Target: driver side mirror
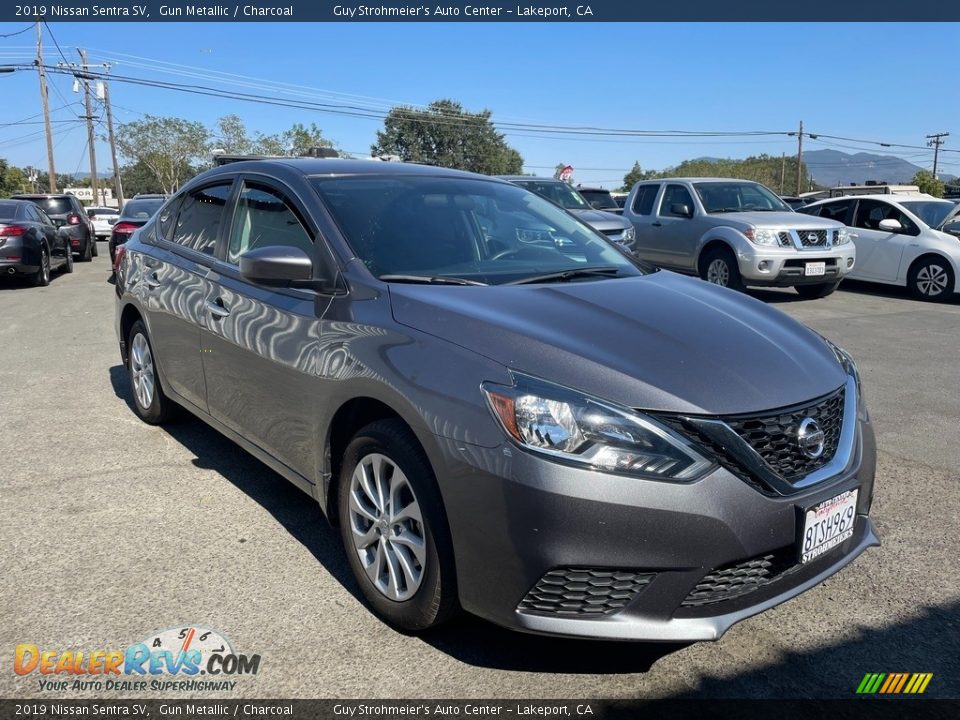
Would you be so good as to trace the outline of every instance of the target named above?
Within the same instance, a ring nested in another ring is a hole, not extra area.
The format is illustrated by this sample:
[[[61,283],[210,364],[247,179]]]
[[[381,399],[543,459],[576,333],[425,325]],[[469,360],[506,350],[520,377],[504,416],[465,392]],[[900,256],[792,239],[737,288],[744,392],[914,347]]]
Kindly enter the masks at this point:
[[[897,233],[903,231],[903,227],[900,221],[893,219],[882,219],[878,225],[879,229],[883,231]]]
[[[297,247],[274,246],[265,246],[250,250],[242,254],[239,259],[240,274],[247,280],[256,284],[283,287],[289,287],[295,285],[303,285],[313,280],[313,263],[305,251]]]
[[[693,211],[690,206],[684,203],[675,203],[670,206],[670,211],[672,215],[688,218],[688,219],[693,217]]]
[[[960,220],[957,220],[947,223],[943,226],[942,230],[947,233],[955,236],[960,237]]]

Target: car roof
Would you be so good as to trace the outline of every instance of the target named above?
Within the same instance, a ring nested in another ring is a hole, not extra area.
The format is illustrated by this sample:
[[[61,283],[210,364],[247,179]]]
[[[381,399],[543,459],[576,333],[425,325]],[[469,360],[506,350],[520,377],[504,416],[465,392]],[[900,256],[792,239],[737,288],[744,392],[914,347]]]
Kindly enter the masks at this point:
[[[76,196],[70,193],[19,193],[21,194],[12,195],[10,199],[25,199],[29,200],[36,199],[56,199],[75,198]]]
[[[567,185],[570,183],[551,177],[546,177],[523,175],[496,175],[497,179],[505,180],[511,182],[521,181],[544,182],[558,183]]]
[[[666,177],[662,178],[657,178],[641,181],[642,183],[663,182],[688,182],[692,183],[699,182],[732,182],[756,184],[762,184],[755,181],[736,178],[710,177]]]
[[[822,204],[826,202],[854,199],[859,199],[882,200],[889,202],[920,201],[952,202],[942,198],[937,198],[931,195],[922,193],[903,193],[894,194],[878,193],[876,194],[860,194],[840,196],[831,198],[827,198],[811,203],[808,207]]]
[[[300,172],[306,176],[341,175],[413,175],[493,179],[480,174],[423,164],[366,160],[323,158],[273,158],[269,159],[255,159],[232,162],[209,170],[201,175],[205,178],[246,171],[257,171],[262,172],[272,167],[282,167]]]

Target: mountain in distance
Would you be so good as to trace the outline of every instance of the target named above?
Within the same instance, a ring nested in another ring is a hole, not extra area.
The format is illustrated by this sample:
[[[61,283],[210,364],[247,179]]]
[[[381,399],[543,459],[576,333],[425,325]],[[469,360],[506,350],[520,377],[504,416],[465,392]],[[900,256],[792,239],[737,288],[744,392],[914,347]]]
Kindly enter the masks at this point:
[[[891,184],[909,184],[916,173],[924,168],[897,157],[863,152],[852,154],[830,149],[806,151],[803,156],[809,174],[818,185],[826,187],[855,184],[862,185],[868,180],[884,181]],[[939,172],[940,180],[952,180],[954,176]]]

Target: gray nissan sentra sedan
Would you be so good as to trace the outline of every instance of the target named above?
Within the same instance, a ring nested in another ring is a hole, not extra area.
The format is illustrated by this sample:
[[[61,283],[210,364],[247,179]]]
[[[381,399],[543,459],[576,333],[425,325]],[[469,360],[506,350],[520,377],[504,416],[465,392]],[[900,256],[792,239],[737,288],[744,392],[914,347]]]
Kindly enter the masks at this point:
[[[462,609],[520,631],[596,638],[685,641],[718,639],[731,625],[808,590],[878,543],[870,517],[876,447],[855,363],[846,352],[775,309],[740,293],[641,264],[555,204],[510,183],[457,171],[399,163],[309,159],[241,161],[203,173],[181,189],[127,245],[118,269],[116,326],[138,416],[160,424],[185,407],[311,495],[337,526],[362,595],[383,619],[406,632],[430,628]]]

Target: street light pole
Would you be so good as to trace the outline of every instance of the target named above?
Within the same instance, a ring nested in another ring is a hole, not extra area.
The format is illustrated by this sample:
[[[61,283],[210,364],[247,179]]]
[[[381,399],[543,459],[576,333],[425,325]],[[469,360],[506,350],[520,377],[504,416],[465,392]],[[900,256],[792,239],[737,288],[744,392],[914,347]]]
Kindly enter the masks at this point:
[[[41,22],[37,19],[36,24],[37,46],[37,56],[36,63],[38,68],[40,81],[40,89],[45,127],[48,162],[48,182],[49,192],[53,193],[57,192],[57,179],[54,160],[52,134],[43,54],[42,49],[42,33]]]

